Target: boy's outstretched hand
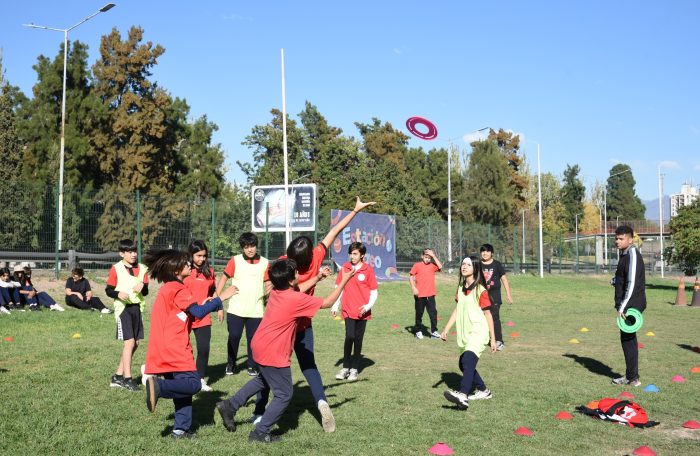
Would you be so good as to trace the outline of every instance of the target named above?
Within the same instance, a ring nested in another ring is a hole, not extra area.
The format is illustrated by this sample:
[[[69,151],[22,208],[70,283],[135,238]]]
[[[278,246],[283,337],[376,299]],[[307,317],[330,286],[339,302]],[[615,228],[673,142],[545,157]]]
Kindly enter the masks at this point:
[[[371,202],[362,202],[359,197],[356,197],[356,204],[354,210],[355,212],[359,212],[363,210],[365,208],[369,206],[374,205],[377,203],[373,201]]]
[[[352,268],[348,271],[342,268],[340,273],[341,275],[341,282],[344,286],[355,274],[356,270]]]

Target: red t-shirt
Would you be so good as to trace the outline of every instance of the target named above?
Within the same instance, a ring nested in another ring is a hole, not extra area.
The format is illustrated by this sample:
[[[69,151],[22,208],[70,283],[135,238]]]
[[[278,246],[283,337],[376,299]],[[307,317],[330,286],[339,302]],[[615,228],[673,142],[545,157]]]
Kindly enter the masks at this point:
[[[190,291],[182,282],[172,281],[164,284],[160,289],[153,305],[151,316],[150,330],[146,358],[146,373],[152,374],[196,371],[192,348],[189,335],[192,322],[192,318],[185,310],[196,301]]]
[[[342,317],[358,320],[367,320],[371,319],[371,310],[361,317],[359,315],[359,308],[364,305],[368,304],[371,290],[377,290],[377,283],[375,274],[372,267],[363,262],[352,278],[347,283],[344,288],[341,300],[342,308]],[[354,267],[350,262],[346,262],[342,267],[343,271],[348,272]],[[339,285],[341,280],[341,274],[337,274],[336,285]]]
[[[419,262],[414,264],[410,271],[410,275],[415,277],[416,286],[418,290],[418,297],[428,297],[436,295],[435,276],[435,272],[441,271],[435,263],[429,263]]]
[[[202,272],[195,268],[192,268],[191,274],[182,281],[191,293],[194,299],[194,301],[200,305],[204,303],[208,297],[213,296],[216,290],[215,278],[213,268],[210,267],[210,277],[208,280]],[[211,314],[207,314],[204,318],[198,319],[193,317],[192,328],[198,328],[212,325]]]
[[[274,290],[270,293],[266,309],[262,320],[251,342],[254,361],[260,365],[281,368],[290,366],[290,360],[294,344],[298,322],[303,319],[311,319],[321,307],[323,300],[291,289],[285,290]]]
[[[321,242],[312,250],[312,259],[309,268],[305,271],[299,270],[298,282],[301,284],[311,279],[316,275],[317,275],[321,268],[327,252],[326,246]],[[311,318],[306,319],[300,319],[298,326],[297,331],[302,332],[311,326]],[[313,296],[315,291],[315,285],[304,293]],[[280,257],[280,259],[287,259],[286,255]]]
[[[109,271],[107,280],[106,285],[116,287],[117,283],[117,275],[114,266],[112,266]],[[136,277],[140,273],[139,264],[133,267],[131,267],[125,263],[126,269],[132,276]],[[144,276],[143,283],[146,284],[150,283],[149,282],[148,276],[147,272]]]
[[[234,277],[235,271],[235,261],[233,257],[232,257],[227,264],[224,270],[224,274],[229,278]],[[243,255],[243,258],[251,264],[255,264],[259,263],[261,256],[257,255],[251,259],[249,259]],[[268,274],[269,270],[269,262],[268,266],[265,272],[263,280],[268,282],[269,278]]]
[[[487,290],[484,290],[479,297],[479,307],[483,310],[489,310],[491,306],[491,301]],[[458,290],[455,296],[455,301],[457,302],[459,297],[459,293],[464,291]],[[470,295],[473,290],[468,290],[464,295]]]

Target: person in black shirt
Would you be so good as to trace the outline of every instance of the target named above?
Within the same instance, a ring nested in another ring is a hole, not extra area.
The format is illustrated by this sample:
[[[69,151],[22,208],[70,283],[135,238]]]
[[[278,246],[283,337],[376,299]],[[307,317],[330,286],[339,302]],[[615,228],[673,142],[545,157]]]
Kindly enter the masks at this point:
[[[94,297],[88,280],[84,278],[84,270],[80,267],[75,267],[72,271],[72,275],[67,281],[65,287],[66,296],[65,301],[67,305],[83,310],[93,309],[98,310],[104,314],[108,314],[112,311],[107,308],[98,297]]]
[[[616,312],[624,318],[626,310],[633,308],[643,312],[646,307],[645,282],[645,270],[642,256],[633,242],[634,232],[631,227],[623,225],[615,229],[615,245],[620,251],[620,257],[612,284],[615,290],[614,296]],[[638,346],[636,333],[627,333],[620,330],[620,337],[626,365],[626,372],[625,376],[613,379],[612,384],[640,386],[638,367]]]
[[[487,243],[480,246],[481,264],[491,304],[491,313],[493,318],[497,349],[500,351],[504,349],[505,345],[503,341],[501,321],[500,320],[500,305],[502,304],[501,289],[501,282],[506,292],[506,297],[509,304],[513,304],[505,268],[501,263],[493,258],[493,253],[494,249],[492,245]]]

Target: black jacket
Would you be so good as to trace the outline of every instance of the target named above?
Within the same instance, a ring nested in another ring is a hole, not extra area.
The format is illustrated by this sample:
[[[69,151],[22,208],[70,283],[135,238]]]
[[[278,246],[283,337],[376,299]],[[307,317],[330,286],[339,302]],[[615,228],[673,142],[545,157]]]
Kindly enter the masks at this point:
[[[628,308],[633,308],[643,311],[646,307],[645,280],[645,270],[642,255],[633,244],[627,250],[620,253],[620,257],[613,281],[613,285],[615,289],[615,308],[619,311],[623,311]]]

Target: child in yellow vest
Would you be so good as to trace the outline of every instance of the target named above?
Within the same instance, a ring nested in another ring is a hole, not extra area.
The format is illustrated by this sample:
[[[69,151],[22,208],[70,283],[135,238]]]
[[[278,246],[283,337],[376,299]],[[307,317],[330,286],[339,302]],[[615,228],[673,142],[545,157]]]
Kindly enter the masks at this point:
[[[148,278],[146,266],[137,262],[137,247],[134,241],[127,239],[119,242],[119,254],[122,260],[110,269],[106,285],[106,295],[114,299],[114,312],[116,320],[117,331],[116,338],[124,343],[116,373],[111,377],[110,387],[126,388],[131,391],[136,391],[140,388],[137,383],[133,381],[131,373],[132,359],[140,340],[144,339],[144,328],[142,314],[145,309],[145,297],[148,293]]]

